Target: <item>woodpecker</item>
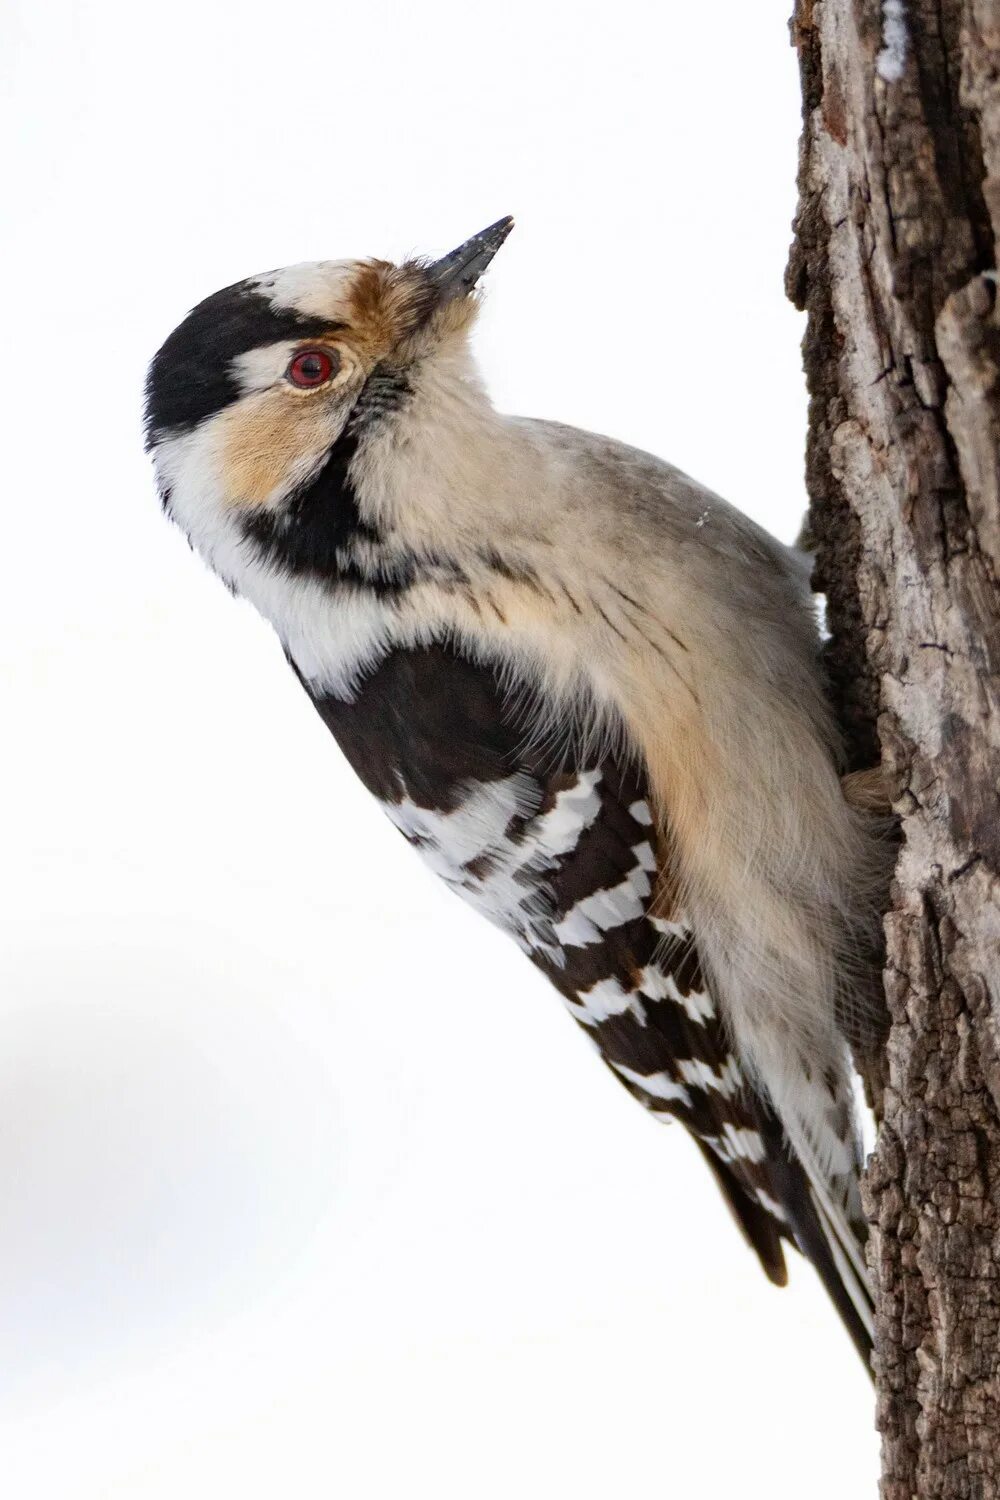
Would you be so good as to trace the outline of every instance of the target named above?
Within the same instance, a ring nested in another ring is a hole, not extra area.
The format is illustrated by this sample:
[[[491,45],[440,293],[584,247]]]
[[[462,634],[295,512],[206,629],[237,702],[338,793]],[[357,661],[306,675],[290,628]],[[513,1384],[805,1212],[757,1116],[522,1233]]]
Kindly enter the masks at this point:
[[[207,298],[178,325],[151,362],[146,391],[146,436],[163,505],[213,571],[273,624],[293,670],[355,772],[405,837],[452,889],[510,935],[554,986],[617,1080],[658,1120],[679,1119],[691,1133],[770,1280],[785,1283],[784,1242],[809,1257],[866,1362],[873,1320],[858,1183],[862,1161],[845,1036],[868,1014],[877,985],[878,907],[888,859],[876,820],[846,800],[838,771],[839,746],[824,688],[817,621],[802,557],[668,463],[603,436],[495,411],[469,352],[480,279],[513,225],[506,217],[438,261],[341,260],[299,264],[246,279]]]

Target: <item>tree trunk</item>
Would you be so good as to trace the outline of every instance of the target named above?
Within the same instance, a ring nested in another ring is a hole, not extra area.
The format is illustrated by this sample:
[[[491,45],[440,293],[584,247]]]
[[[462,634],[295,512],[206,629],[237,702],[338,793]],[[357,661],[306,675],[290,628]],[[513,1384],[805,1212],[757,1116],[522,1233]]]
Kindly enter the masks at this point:
[[[828,595],[829,667],[855,767],[881,758],[891,774],[904,840],[887,925],[888,1032],[878,1141],[865,1187],[877,1305],[877,1422],[883,1438],[883,1500],[1000,1498],[1000,621],[1000,357],[995,244],[1000,215],[1000,2],[994,0],[797,0],[792,27],[805,97],[799,209],[788,277],[789,295],[809,313],[804,349],[811,398],[807,458],[817,588]]]

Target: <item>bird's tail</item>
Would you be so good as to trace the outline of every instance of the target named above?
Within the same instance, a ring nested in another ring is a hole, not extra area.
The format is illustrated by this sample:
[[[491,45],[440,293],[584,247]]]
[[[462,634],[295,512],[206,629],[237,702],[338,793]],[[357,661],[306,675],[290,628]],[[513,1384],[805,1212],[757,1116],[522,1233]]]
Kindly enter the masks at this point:
[[[864,1252],[866,1232],[858,1217],[834,1197],[828,1186],[812,1177],[805,1165],[801,1163],[801,1171],[806,1180],[806,1191],[789,1195],[793,1204],[793,1228],[800,1248],[815,1268],[870,1373],[874,1331],[874,1309],[872,1289]]]
[[[785,1141],[783,1150],[777,1140],[770,1145],[771,1170],[782,1178],[780,1186],[781,1199],[798,1248],[811,1261],[870,1373],[874,1330],[873,1293],[866,1258],[867,1225],[861,1209],[859,1183],[862,1160],[853,1122],[846,1076],[824,1087],[826,1112],[821,1114],[814,1101],[809,1108],[809,1129],[804,1126],[798,1110],[782,1110]],[[816,1140],[816,1119],[822,1119],[828,1139]],[[775,1119],[774,1131],[781,1131]]]

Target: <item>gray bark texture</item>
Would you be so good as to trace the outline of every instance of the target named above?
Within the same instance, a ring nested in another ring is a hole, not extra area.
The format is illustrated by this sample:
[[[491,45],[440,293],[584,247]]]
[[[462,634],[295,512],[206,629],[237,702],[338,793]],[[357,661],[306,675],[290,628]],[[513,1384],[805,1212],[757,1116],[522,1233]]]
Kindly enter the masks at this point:
[[[903,844],[887,921],[886,986],[890,1030],[874,1088],[881,1127],[865,1186],[877,1304],[877,1422],[883,1439],[883,1500],[989,1500],[1000,1495],[1000,576],[1000,339],[995,268],[1000,212],[1000,0],[797,0],[791,33],[800,58],[804,111],[796,233],[788,273],[789,296],[809,314],[804,349],[810,400],[807,469],[818,588],[828,596],[830,631],[829,668],[855,768],[883,760],[902,822]]]

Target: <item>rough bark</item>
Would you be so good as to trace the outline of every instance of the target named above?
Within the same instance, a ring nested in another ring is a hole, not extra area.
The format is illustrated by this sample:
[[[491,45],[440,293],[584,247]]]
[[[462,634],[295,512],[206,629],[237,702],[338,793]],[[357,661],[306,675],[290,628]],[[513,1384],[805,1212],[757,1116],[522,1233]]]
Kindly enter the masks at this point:
[[[1000,2],[977,0],[798,0],[791,28],[800,59],[804,99],[799,212],[788,275],[789,295],[809,313],[804,349],[811,398],[807,466],[819,587],[827,594],[832,637],[828,664],[856,766],[880,755],[891,773],[904,839],[887,925],[886,990],[890,1017],[879,1135],[865,1186],[877,1304],[877,1421],[882,1435],[884,1500],[1000,1498],[1000,572],[1000,336],[994,268],[1000,211]]]

